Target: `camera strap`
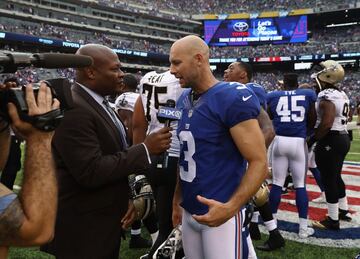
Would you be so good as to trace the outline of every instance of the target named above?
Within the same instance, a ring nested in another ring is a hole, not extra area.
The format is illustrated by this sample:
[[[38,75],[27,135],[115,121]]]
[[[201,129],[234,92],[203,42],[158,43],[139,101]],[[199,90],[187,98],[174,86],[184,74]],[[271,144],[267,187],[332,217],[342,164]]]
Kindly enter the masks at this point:
[[[40,115],[32,116],[25,114],[22,119],[30,123],[36,128],[40,130],[48,132],[51,131],[55,130],[58,125],[59,125],[61,121],[64,116],[64,114],[62,110],[58,108],[59,109],[56,109]]]

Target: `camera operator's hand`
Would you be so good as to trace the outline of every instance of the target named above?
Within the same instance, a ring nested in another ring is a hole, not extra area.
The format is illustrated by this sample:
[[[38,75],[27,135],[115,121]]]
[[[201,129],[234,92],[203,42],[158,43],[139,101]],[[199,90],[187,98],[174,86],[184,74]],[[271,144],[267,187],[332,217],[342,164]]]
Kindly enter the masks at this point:
[[[52,98],[51,90],[45,83],[41,83],[36,100],[34,94],[31,84],[26,86],[26,100],[28,107],[28,113],[30,116],[39,115],[43,114],[55,109],[59,108],[60,104],[58,100]],[[16,133],[26,140],[30,137],[36,135],[44,136],[48,136],[52,137],[53,133],[45,132],[39,130],[35,128],[29,123],[25,122],[20,119],[15,105],[9,102],[8,106],[9,112],[12,122],[12,127]]]
[[[150,155],[159,154],[164,152],[168,149],[170,148],[171,138],[172,134],[169,132],[173,129],[170,127],[165,127],[151,134],[150,134],[145,138],[144,143],[149,151]]]

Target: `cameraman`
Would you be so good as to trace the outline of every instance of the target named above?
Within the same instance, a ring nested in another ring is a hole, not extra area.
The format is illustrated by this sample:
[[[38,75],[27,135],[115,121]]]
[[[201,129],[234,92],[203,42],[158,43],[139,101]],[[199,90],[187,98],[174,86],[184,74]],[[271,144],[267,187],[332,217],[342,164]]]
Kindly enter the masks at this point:
[[[51,153],[51,140],[54,132],[45,132],[38,130],[28,123],[20,119],[15,105],[11,103],[8,104],[9,113],[14,131],[23,138],[26,142],[24,169],[24,178],[21,193],[19,197],[0,183],[0,258],[6,258],[7,254],[7,247],[12,245],[19,246],[26,246],[39,245],[47,242],[52,239],[56,212],[57,200],[57,194],[56,181],[53,161]],[[26,101],[28,105],[29,115],[32,116],[46,113],[59,107],[59,101],[53,98],[49,87],[42,82],[38,92],[37,98],[35,98],[31,84],[26,87]],[[2,170],[6,161],[9,148],[10,139],[8,123],[0,116],[0,170]],[[12,86],[11,84],[4,85],[0,84],[0,92]]]

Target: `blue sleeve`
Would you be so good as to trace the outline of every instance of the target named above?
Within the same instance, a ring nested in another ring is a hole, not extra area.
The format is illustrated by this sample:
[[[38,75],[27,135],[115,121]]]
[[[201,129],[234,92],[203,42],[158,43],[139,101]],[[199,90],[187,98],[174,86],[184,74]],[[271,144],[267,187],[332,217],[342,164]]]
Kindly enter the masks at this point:
[[[254,91],[256,95],[259,100],[261,106],[266,110],[267,104],[266,97],[266,93],[264,89],[259,87],[255,88],[253,88]]]
[[[230,128],[243,121],[256,118],[258,117],[260,110],[260,104],[258,99],[252,90],[248,89],[241,89],[231,88],[217,98],[219,113],[221,117],[223,122],[226,126]]]
[[[13,193],[0,197],[0,216],[9,206],[17,197],[17,195]]]

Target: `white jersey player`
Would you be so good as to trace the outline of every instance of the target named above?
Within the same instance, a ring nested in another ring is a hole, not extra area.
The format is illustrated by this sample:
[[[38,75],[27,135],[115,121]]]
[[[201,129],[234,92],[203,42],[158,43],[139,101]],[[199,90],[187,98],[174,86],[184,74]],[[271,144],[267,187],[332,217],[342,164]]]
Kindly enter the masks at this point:
[[[323,229],[340,230],[340,225],[339,220],[350,221],[345,185],[341,177],[342,166],[346,155],[350,147],[350,141],[347,130],[347,122],[349,111],[349,100],[345,93],[338,88],[337,84],[344,79],[344,70],[340,64],[332,60],[328,60],[320,63],[323,69],[312,76],[320,89],[317,102],[317,122],[315,126],[315,134],[312,139],[312,142],[317,141],[317,145],[315,151],[315,157],[316,163],[320,171],[322,182],[324,186],[326,199],[328,208],[328,216],[323,220],[312,223],[315,227]]]
[[[140,81],[140,96],[137,101],[135,107],[133,121],[133,144],[142,142],[146,135],[164,127],[164,124],[159,122],[157,115],[160,106],[165,106],[168,100],[176,101],[183,91],[179,84],[179,80],[174,77],[170,72],[160,73],[154,71],[146,74]],[[175,187],[177,168],[180,151],[180,144],[176,134],[177,122],[173,121],[170,126],[174,129],[172,132],[172,140],[171,147],[167,152],[167,158],[164,156],[152,156],[152,165],[146,176],[151,184],[156,202],[156,207],[159,224],[159,235],[155,243],[148,254],[148,258],[152,258],[156,250],[167,238],[173,229],[172,222],[172,199]]]
[[[117,97],[117,98],[115,102],[115,110],[118,111],[119,109],[126,110],[133,112],[137,98],[139,97],[139,93],[133,92],[126,92]]]
[[[168,71],[164,73],[158,73],[154,71],[148,73],[141,79],[140,84],[140,94],[143,107],[146,119],[148,123],[147,134],[149,134],[165,126],[157,119],[157,115],[159,106],[164,106],[168,100],[172,100],[177,101],[183,90],[180,86],[177,79]],[[179,157],[179,141],[176,135],[177,122],[173,122],[171,125],[173,128],[172,135],[173,133],[171,148],[168,150],[169,156]]]
[[[318,93],[318,100],[316,104],[317,115],[317,119],[315,127],[317,129],[320,124],[323,110],[319,109],[320,101],[325,100],[329,101],[333,103],[335,107],[335,118],[330,130],[335,131],[347,131],[347,123],[350,104],[349,99],[344,91],[339,90],[334,88],[328,88]]]

